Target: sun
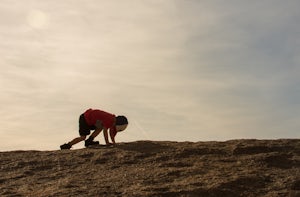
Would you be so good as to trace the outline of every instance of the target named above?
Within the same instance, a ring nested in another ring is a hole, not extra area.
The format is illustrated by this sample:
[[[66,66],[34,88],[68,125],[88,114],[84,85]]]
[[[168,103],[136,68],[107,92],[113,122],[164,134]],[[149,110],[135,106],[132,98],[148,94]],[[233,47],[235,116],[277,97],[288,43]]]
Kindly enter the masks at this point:
[[[41,29],[46,27],[48,23],[49,19],[48,15],[44,12],[40,10],[32,10],[28,13],[27,17],[27,21],[28,23],[32,28]]]

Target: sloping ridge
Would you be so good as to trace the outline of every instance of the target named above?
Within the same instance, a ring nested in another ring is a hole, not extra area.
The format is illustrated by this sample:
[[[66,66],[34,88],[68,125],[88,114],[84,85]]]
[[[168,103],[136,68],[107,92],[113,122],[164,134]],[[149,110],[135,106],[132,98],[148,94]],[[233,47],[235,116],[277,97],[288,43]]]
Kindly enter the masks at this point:
[[[0,196],[131,196],[223,196],[292,196],[300,196],[300,139],[282,139],[280,140],[234,140],[223,142],[191,142],[141,141],[126,143],[122,143],[112,147],[101,146],[85,149],[57,151],[22,151],[0,152],[1,161]]]

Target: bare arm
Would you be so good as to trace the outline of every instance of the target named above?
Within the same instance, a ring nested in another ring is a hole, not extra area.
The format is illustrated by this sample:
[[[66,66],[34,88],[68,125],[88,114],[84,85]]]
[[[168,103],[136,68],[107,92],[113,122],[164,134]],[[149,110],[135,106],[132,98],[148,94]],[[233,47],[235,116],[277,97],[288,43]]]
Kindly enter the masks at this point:
[[[110,129],[110,133],[109,131],[110,135],[110,139],[111,138],[113,144],[115,144],[115,136],[114,132]]]
[[[104,138],[107,146],[108,145],[111,143],[109,143],[108,134],[108,129],[104,127],[103,130]]]

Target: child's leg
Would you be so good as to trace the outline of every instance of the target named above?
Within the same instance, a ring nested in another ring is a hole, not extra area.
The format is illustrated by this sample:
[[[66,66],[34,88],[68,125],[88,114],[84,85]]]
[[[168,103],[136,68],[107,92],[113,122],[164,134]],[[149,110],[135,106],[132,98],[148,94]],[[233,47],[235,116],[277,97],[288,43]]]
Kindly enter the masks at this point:
[[[90,137],[94,138],[97,137],[102,130],[103,129],[96,129],[91,135]]]
[[[79,131],[80,137],[74,138],[73,140],[66,144],[61,145],[60,148],[63,149],[70,149],[73,145],[78,143],[86,139],[86,136],[90,134],[90,129],[85,120],[84,114],[82,114],[81,116],[80,114],[79,121]]]
[[[86,136],[81,136],[79,137],[78,137],[69,142],[68,144],[72,146],[75,144],[76,144],[86,139]]]
[[[87,141],[91,141],[90,142],[94,140],[95,136],[96,138],[102,130],[103,129],[96,129],[90,136]]]
[[[62,150],[65,149],[70,149],[73,145],[82,141],[86,139],[86,136],[84,135],[81,136],[73,139],[73,140],[66,144],[61,145],[60,147]]]

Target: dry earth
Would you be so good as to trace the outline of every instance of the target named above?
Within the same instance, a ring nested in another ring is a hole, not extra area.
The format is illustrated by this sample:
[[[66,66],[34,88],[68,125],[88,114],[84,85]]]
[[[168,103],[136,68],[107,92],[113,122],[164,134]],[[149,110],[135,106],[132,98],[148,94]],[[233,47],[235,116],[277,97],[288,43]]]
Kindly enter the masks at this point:
[[[110,147],[100,146],[86,149],[55,151],[22,151],[0,152],[1,161],[0,196],[129,196],[193,196],[197,197],[206,196],[226,197],[243,196],[291,196],[289,197],[300,196],[300,139],[284,139],[282,140],[234,140],[223,142],[170,142],[140,141],[128,143],[123,143]]]

